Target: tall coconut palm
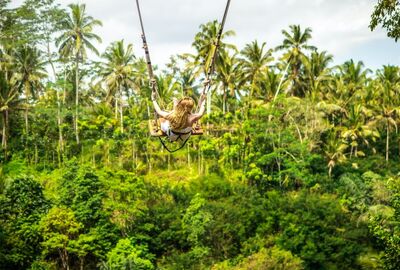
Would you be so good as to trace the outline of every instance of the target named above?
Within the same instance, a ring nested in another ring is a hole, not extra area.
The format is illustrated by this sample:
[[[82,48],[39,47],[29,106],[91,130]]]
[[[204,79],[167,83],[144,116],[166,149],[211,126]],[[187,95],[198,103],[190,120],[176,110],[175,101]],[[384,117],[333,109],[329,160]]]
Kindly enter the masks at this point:
[[[378,114],[375,118],[375,123],[384,127],[386,131],[386,139],[385,158],[387,163],[389,161],[390,143],[390,136],[392,131],[395,130],[397,134],[398,132],[398,128],[397,121],[398,117],[399,109],[383,104],[381,104],[378,108]]]
[[[76,142],[80,144],[78,127],[79,101],[79,65],[87,56],[87,48],[98,55],[98,51],[92,43],[93,40],[101,42],[101,38],[97,35],[93,33],[93,27],[102,25],[101,21],[97,20],[90,16],[86,16],[86,4],[69,4],[70,12],[71,12],[61,23],[61,35],[56,40],[56,45],[59,46],[59,51],[62,57],[66,59],[71,58],[75,64],[75,124],[74,126],[76,138]]]
[[[323,152],[326,159],[327,159],[328,165],[327,163],[329,177],[331,177],[333,168],[338,164],[342,163],[346,160],[345,151],[347,149],[348,145],[342,142],[342,140],[338,137],[336,132],[332,130],[333,131],[329,131],[328,135],[324,144]]]
[[[305,28],[304,33],[299,25],[291,25],[289,26],[291,34],[287,30],[282,30],[282,33],[285,37],[283,41],[283,44],[276,47],[276,50],[284,50],[286,51],[282,59],[287,62],[287,66],[291,68],[291,73],[290,78],[292,82],[291,90],[291,94],[297,96],[304,96],[305,93],[303,93],[300,87],[300,70],[302,66],[303,61],[306,56],[304,51],[315,51],[316,47],[307,44],[312,37],[311,32],[312,32],[311,28]]]
[[[320,53],[316,51],[312,52],[310,58],[306,58],[304,62],[306,79],[306,83],[305,87],[308,89],[307,94],[309,94],[313,100],[322,99],[322,95],[325,91],[321,88],[326,88],[327,84],[332,78],[331,74],[331,70],[328,65],[333,61],[333,56],[324,51]]]
[[[47,77],[47,73],[45,69],[46,62],[44,60],[41,52],[36,48],[25,45],[19,48],[18,48],[13,51],[13,57],[14,61],[13,66],[14,71],[12,79],[15,86],[23,93],[25,100],[25,133],[28,134],[29,130],[28,113],[30,100],[36,99],[38,92],[43,90],[43,79]]]
[[[147,71],[147,64],[145,60],[146,59],[140,58],[134,63],[134,79],[133,77],[134,84],[134,88],[135,92],[133,93],[141,94],[136,97],[149,98],[150,98],[151,92],[151,90],[149,86],[149,79]]]
[[[397,82],[397,77],[395,69],[385,67],[381,70],[377,71],[378,77],[375,81],[374,88],[373,90],[375,95],[374,95],[370,104],[373,108],[375,112],[374,123],[379,127],[383,128],[386,135],[386,141],[385,158],[388,163],[389,159],[390,145],[390,140],[392,131],[396,131],[398,134],[398,125],[399,115],[400,109],[398,103],[398,98],[396,95],[399,86]]]
[[[273,99],[274,96],[281,84],[281,76],[276,68],[269,68],[266,74],[265,79],[262,83],[261,88],[262,92],[260,93],[263,98],[264,98],[266,102]]]
[[[381,89],[379,96],[376,100],[381,103],[380,108],[380,117],[384,117],[386,120],[386,160],[390,159],[389,158],[389,137],[390,137],[388,133],[393,127],[397,130],[398,125],[400,125],[399,120],[400,106],[399,108],[400,100],[400,68],[396,66],[386,65],[382,69],[377,71],[377,79],[379,83],[378,89]],[[399,143],[399,156],[400,154],[400,137],[398,137]]]
[[[157,76],[156,80],[158,91],[159,94],[161,99],[160,102],[160,106],[164,108],[166,108],[169,104],[173,104],[171,103],[173,96],[179,95],[181,92],[181,87],[178,81],[171,75],[167,74],[162,74],[164,75]]]
[[[384,68],[377,71],[377,76],[378,80],[382,86],[383,88],[383,96],[380,96],[388,103],[395,104],[399,104],[400,98],[400,68],[396,66],[386,65],[382,67]]]
[[[196,69],[196,76],[200,75],[202,71],[203,73],[207,72],[211,58],[213,52],[216,48],[215,46],[216,40],[219,30],[220,24],[216,21],[205,23],[200,25],[200,30],[195,36],[194,41],[192,45],[195,49],[197,53],[195,56],[192,56],[193,60],[191,63],[192,68]],[[235,31],[229,30],[222,33],[221,38],[219,45],[218,52],[215,59],[215,69],[218,69],[219,63],[223,60],[220,53],[221,51],[230,50],[236,50],[236,47],[223,41],[225,39],[231,36],[235,35]]]
[[[364,155],[363,151],[359,150],[360,142],[367,146],[369,146],[369,140],[376,141],[374,140],[380,136],[375,126],[373,121],[370,121],[369,116],[373,113],[364,106],[360,104],[350,104],[348,110],[346,114],[347,117],[345,121],[344,126],[341,130],[342,130],[342,137],[349,141],[350,149],[350,157]]]
[[[0,110],[2,118],[2,147],[6,157],[7,157],[8,142],[9,126],[9,115],[10,111],[19,107],[21,101],[18,97],[18,89],[9,85],[5,79],[4,73],[0,72]]]
[[[12,84],[13,70],[13,59],[11,53],[6,54],[5,51],[0,48],[0,110],[2,117],[2,146],[5,157],[7,158],[8,143],[9,125],[9,114],[10,110],[16,109],[20,103],[18,87]]]
[[[367,84],[368,80],[367,75],[372,71],[364,68],[364,64],[361,60],[356,63],[352,59],[345,62],[343,65],[339,66],[340,75],[343,81],[346,86],[344,90],[346,91],[341,94],[341,98],[346,104],[354,99],[361,98],[364,93],[363,89],[364,89]]]
[[[266,50],[266,44],[264,41],[261,45],[256,41],[254,41],[249,44],[246,44],[244,48],[240,53],[243,57],[240,60],[241,69],[243,73],[243,79],[250,84],[247,86],[250,88],[249,97],[251,99],[256,91],[260,95],[262,82],[265,80],[265,76],[268,70],[268,66],[271,61],[273,61],[272,50]]]
[[[220,63],[219,68],[219,72],[217,77],[220,82],[222,90],[223,101],[222,108],[223,113],[229,111],[228,104],[227,99],[228,101],[228,97],[235,97],[236,91],[236,86],[238,82],[237,79],[239,76],[239,68],[237,56],[236,52],[231,55],[224,51],[221,54],[224,60]]]
[[[114,98],[115,108],[115,117],[118,118],[118,102],[119,104],[120,120],[121,132],[123,132],[123,92],[129,92],[129,89],[133,89],[135,85],[133,78],[134,74],[133,67],[135,57],[133,53],[133,49],[132,44],[128,44],[126,48],[125,48],[123,40],[113,43],[102,56],[106,61],[102,66],[101,74],[105,81],[107,88],[107,102]]]

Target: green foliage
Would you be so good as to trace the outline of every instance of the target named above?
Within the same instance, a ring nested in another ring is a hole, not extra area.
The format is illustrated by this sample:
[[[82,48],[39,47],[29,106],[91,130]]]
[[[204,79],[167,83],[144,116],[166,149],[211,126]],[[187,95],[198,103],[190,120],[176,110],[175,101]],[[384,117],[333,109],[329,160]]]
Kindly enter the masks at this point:
[[[110,215],[103,207],[103,202],[106,197],[106,190],[99,176],[88,166],[80,166],[75,160],[71,160],[66,168],[63,176],[60,182],[59,195],[59,203],[65,207],[70,208],[73,212],[76,219],[82,226],[79,237],[73,245],[74,251],[81,258],[85,258],[88,254],[93,255],[99,260],[105,257],[106,252],[110,250],[116,240],[117,229],[109,220]]]
[[[41,234],[39,228],[39,222],[41,218],[46,212],[49,207],[49,202],[43,197],[43,190],[39,183],[28,177],[14,179],[5,190],[4,197],[0,197],[0,205],[2,205],[0,212],[0,240],[2,248],[0,250],[0,256],[2,262],[0,269],[23,269],[28,268],[31,262],[40,255],[40,250]]]
[[[388,203],[389,208],[380,207],[381,211],[371,211],[370,217],[371,221],[370,225],[370,230],[377,239],[384,249],[383,262],[384,260],[385,269],[397,269],[400,265],[400,218],[400,180],[398,177],[387,180],[387,185],[391,193],[389,205]]]
[[[186,210],[182,220],[182,228],[187,231],[188,235],[188,241],[192,243],[195,246],[201,244],[201,239],[203,236],[212,219],[212,215],[204,208],[206,201],[200,194],[196,194],[191,201],[189,206]]]
[[[148,252],[146,246],[134,245],[130,239],[120,239],[117,244],[107,255],[107,261],[106,266],[102,267],[105,269],[127,269],[150,270],[155,269],[151,261],[152,256]]]
[[[314,184],[311,176],[311,172],[313,164],[316,160],[315,156],[309,152],[310,142],[306,141],[302,142],[301,131],[295,126],[289,125],[292,120],[288,115],[287,111],[284,106],[288,104],[281,104],[271,104],[267,107],[260,107],[250,112],[250,119],[244,123],[245,132],[252,135],[248,146],[250,152],[247,157],[248,169],[245,175],[262,189],[273,187],[281,187],[290,188]],[[287,120],[284,124],[280,123]]]
[[[284,270],[300,270],[305,268],[302,265],[302,261],[298,258],[292,255],[292,253],[288,251],[282,250],[276,247],[273,247],[268,249],[263,249],[256,253],[244,259],[238,265],[234,266],[230,266],[227,262],[215,265],[210,269],[215,270],[223,270],[227,269],[238,270],[262,269],[269,270],[275,270],[279,269]]]
[[[278,222],[282,230],[277,239],[277,243],[285,249],[289,250],[303,260],[307,269],[335,269],[339,268],[355,267],[357,255],[360,251],[360,245],[351,239],[354,232],[349,219],[342,211],[339,204],[335,201],[333,196],[328,195],[322,196],[318,196],[311,194],[302,193],[294,196],[288,203],[287,214]],[[332,251],[335,251],[333,255]]]
[[[371,16],[370,29],[373,30],[379,26],[381,26],[386,29],[388,37],[394,38],[396,42],[400,36],[400,26],[399,22],[400,14],[400,9],[398,1],[386,0],[378,0],[374,8],[374,10]]]
[[[148,209],[146,201],[149,197],[145,184],[142,179],[137,177],[133,173],[107,171],[103,176],[106,193],[107,195],[104,201],[104,210],[110,213],[110,217],[113,223],[122,231],[124,235],[132,231],[136,220],[144,216]]]
[[[349,60],[336,67],[331,67],[333,56],[310,45],[312,29],[295,24],[283,31],[282,44],[271,50],[265,42],[255,40],[239,49],[225,41],[234,31],[224,32],[217,56],[212,87],[207,100],[208,113],[202,120],[204,136],[192,137],[181,151],[170,155],[156,140],[148,136],[148,119],[152,117],[146,61],[132,47],[122,41],[112,42],[102,54],[93,42],[101,40],[94,29],[102,23],[90,16],[84,4],[70,4],[67,12],[53,0],[26,0],[11,10],[10,0],[0,2],[0,269],[245,269],[399,269],[399,261],[399,134],[400,74],[397,66],[385,66],[373,73],[360,61]],[[201,24],[192,44],[196,53],[173,56],[165,71],[155,68],[156,83],[165,108],[171,108],[171,98],[186,95],[197,101],[210,55],[216,48],[213,42],[219,30],[217,21]],[[398,1],[379,0],[372,18],[371,29],[382,25],[391,37],[398,38]],[[94,63],[87,50],[101,54],[103,63]]]
[[[86,166],[80,166],[76,161],[72,160],[65,169],[65,172],[60,182],[60,187],[59,191],[61,204],[70,207],[75,212],[76,218],[88,228],[93,226],[103,218],[104,218],[104,213],[102,213],[102,200],[105,196],[105,195],[102,183],[97,175],[93,172],[91,168]]]

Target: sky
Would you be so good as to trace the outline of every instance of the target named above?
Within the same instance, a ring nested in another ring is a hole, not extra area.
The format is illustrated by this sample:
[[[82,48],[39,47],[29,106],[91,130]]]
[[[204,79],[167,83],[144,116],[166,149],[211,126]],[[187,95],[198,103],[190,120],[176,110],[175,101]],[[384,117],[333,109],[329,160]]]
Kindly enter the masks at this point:
[[[320,51],[325,50],[334,56],[334,64],[340,64],[350,59],[357,61],[362,60],[367,68],[376,69],[388,64],[400,65],[399,44],[387,37],[383,29],[377,29],[372,33],[368,27],[375,0],[232,0],[226,23],[225,30],[234,30],[236,35],[227,41],[237,46],[239,50],[252,41],[266,42],[267,48],[273,48],[282,43],[283,39],[282,30],[289,30],[289,25],[298,24],[304,29],[309,26],[312,30],[312,38],[308,44],[318,47]],[[163,66],[172,55],[193,52],[191,45],[195,35],[199,30],[199,25],[216,19],[221,20],[227,0],[139,0],[153,64]],[[136,56],[144,56],[140,36],[141,32],[135,0],[55,0],[64,7],[71,3],[84,3],[88,14],[103,22],[103,26],[94,30],[104,40],[98,47],[101,53],[113,41],[124,39],[128,43],[132,43]],[[18,5],[23,0],[12,0],[12,5]]]

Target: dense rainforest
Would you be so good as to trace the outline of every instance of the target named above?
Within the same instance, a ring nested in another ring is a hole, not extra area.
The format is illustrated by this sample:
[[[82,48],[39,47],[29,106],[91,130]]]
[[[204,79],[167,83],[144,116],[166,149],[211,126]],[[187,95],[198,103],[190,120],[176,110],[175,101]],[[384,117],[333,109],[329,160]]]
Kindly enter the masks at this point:
[[[389,65],[371,71],[360,61],[349,60],[339,65],[333,65],[333,55],[312,45],[312,29],[293,24],[282,30],[282,45],[270,49],[264,41],[251,41],[241,49],[228,42],[233,30],[224,31],[216,60],[212,88],[208,95],[207,115],[200,119],[205,135],[192,137],[183,149],[173,154],[168,153],[157,139],[149,136],[148,120],[153,118],[149,81],[142,50],[121,40],[113,42],[103,53],[96,48],[102,39],[95,33],[103,23],[92,17],[84,4],[58,5],[52,0],[27,0],[18,7],[11,7],[10,0],[1,0],[0,5],[0,103],[1,121],[0,182],[0,269],[209,269],[216,270],[235,269],[400,269],[400,110],[400,68]],[[172,56],[164,68],[155,70],[162,108],[172,108],[172,97],[190,96],[197,101],[219,24],[215,21],[203,23],[191,43],[195,52]],[[387,18],[384,7],[373,14],[372,28]]]

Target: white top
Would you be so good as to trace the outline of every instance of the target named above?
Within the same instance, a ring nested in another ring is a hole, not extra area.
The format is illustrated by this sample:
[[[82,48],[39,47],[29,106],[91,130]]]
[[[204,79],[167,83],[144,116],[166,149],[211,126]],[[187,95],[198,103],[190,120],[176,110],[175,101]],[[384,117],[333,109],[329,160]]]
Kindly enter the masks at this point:
[[[170,123],[167,119],[166,121],[162,122],[161,125],[161,130],[169,137],[170,141],[175,141],[179,138],[183,140],[183,141],[187,139],[191,135],[192,127],[190,126],[183,129],[177,130],[175,131],[178,133],[188,133],[180,135],[176,134],[171,130]]]

